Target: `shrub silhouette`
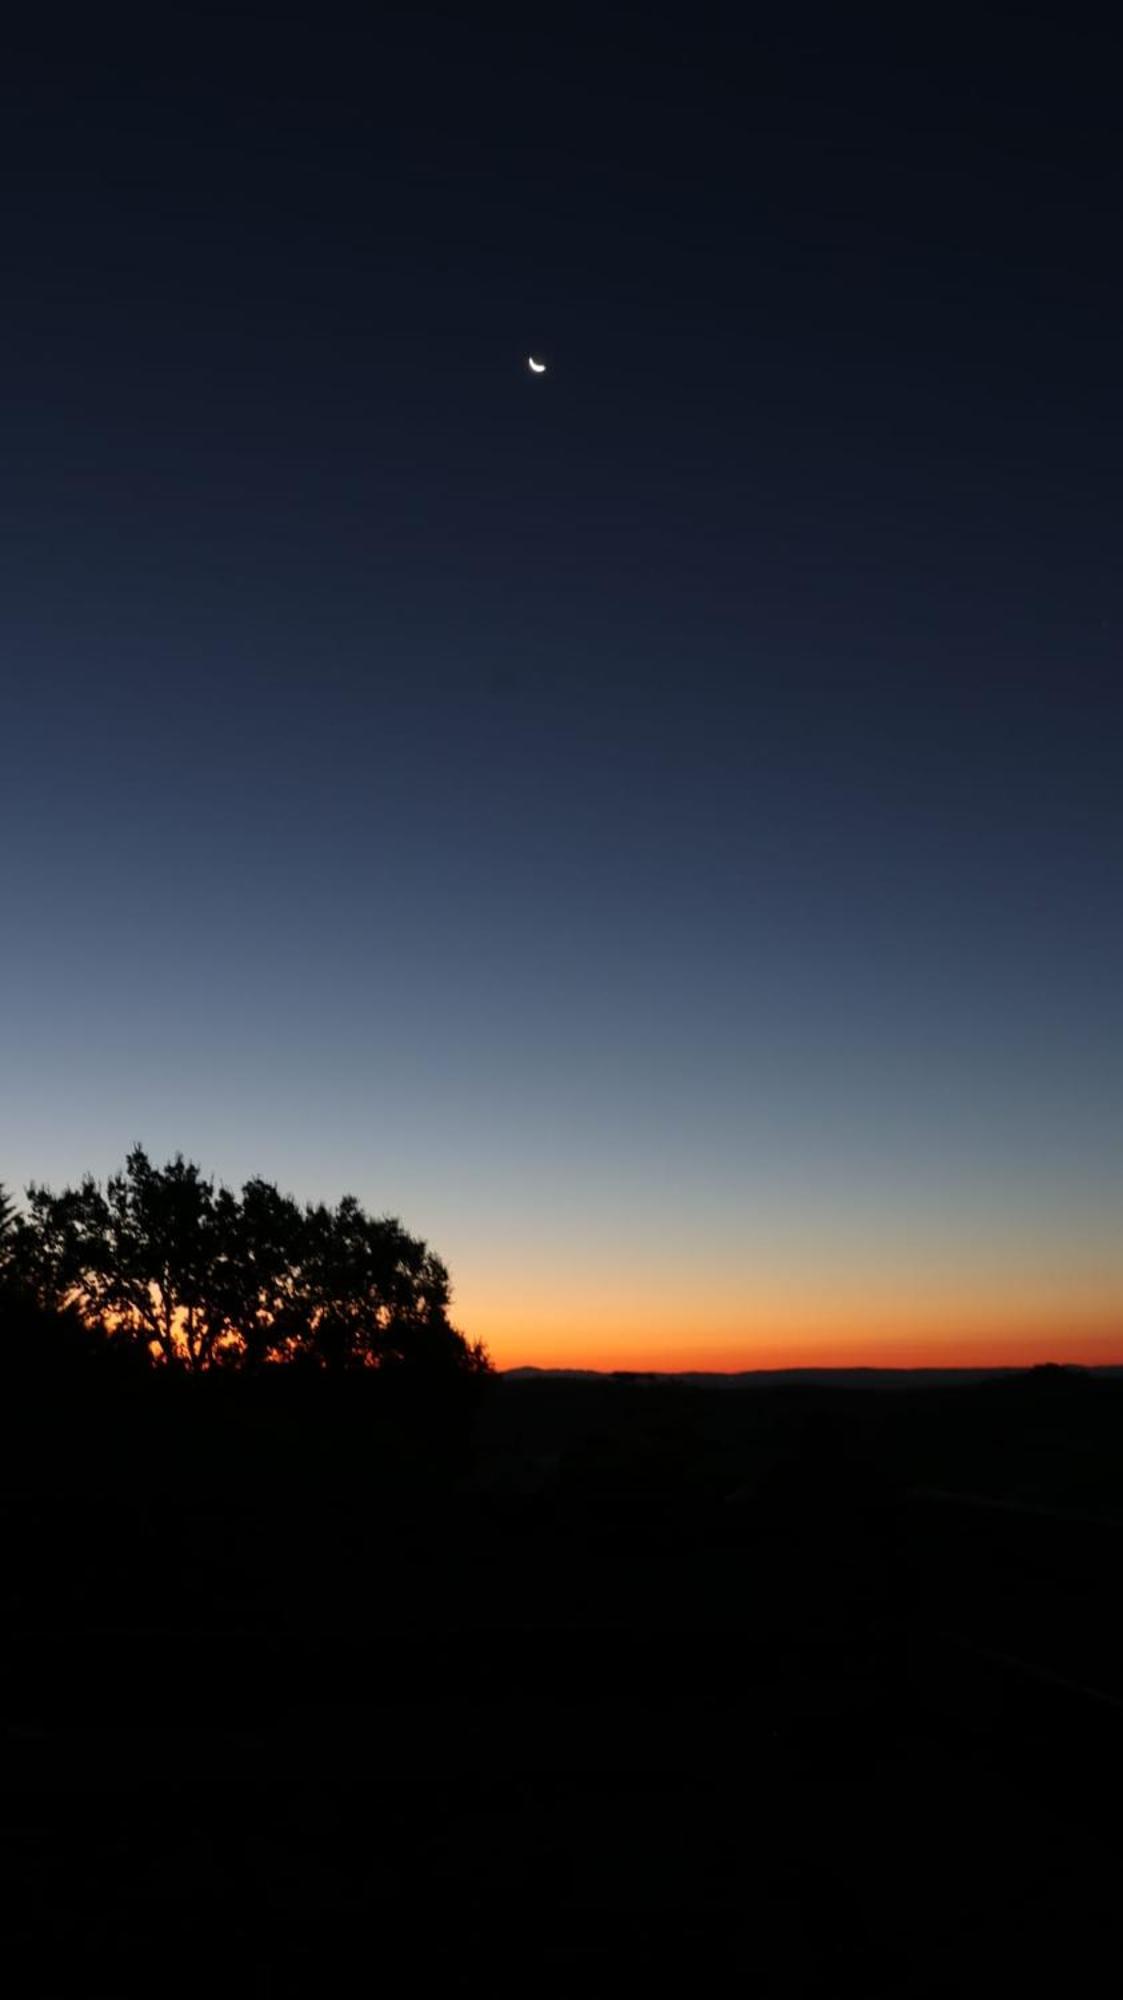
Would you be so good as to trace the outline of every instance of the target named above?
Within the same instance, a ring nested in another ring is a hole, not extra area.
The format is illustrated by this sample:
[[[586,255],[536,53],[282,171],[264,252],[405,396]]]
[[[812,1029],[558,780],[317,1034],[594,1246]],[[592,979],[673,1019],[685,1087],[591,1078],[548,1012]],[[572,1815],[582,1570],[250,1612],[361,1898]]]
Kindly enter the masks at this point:
[[[301,1205],[267,1181],[253,1178],[236,1196],[179,1155],[160,1168],[136,1145],[121,1170],[102,1186],[91,1176],[59,1193],[32,1184],[25,1215],[17,1216],[5,1196],[0,1214],[0,1268],[29,1311],[70,1315],[82,1328],[133,1348],[159,1367],[195,1374],[219,1368],[251,1372],[295,1360],[323,1372],[392,1371],[425,1378],[474,1376],[490,1369],[482,1343],[470,1343],[449,1323],[450,1277],[442,1261],[392,1217],[371,1218],[352,1195],[335,1206]]]

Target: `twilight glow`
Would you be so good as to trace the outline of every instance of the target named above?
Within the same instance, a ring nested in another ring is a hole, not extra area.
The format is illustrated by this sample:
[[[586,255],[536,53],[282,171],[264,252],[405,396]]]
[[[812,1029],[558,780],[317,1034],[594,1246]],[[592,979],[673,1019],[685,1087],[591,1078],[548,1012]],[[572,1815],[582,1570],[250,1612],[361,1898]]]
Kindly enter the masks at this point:
[[[81,51],[83,103],[121,106],[119,118],[75,122],[65,92],[30,86],[8,248],[0,747],[0,1178],[12,1188],[111,1172],[138,1139],[159,1159],[181,1150],[231,1184],[259,1172],[305,1200],[355,1194],[426,1238],[451,1265],[457,1321],[502,1364],[703,1367],[1123,1359],[1123,698],[1117,465],[1123,313],[1106,280],[1096,177],[1072,135],[1050,126],[1069,200],[1064,230],[1042,229],[980,103],[963,98],[935,174],[911,71],[776,45],[711,63],[705,126],[692,126],[679,44],[594,54],[567,80],[532,26],[534,97],[504,36],[443,20],[437,70],[425,29],[402,16],[379,49],[396,82],[371,123],[366,45],[260,43],[236,24],[205,87],[207,146],[176,141],[196,103],[174,76],[120,78],[96,36]],[[565,363],[531,390],[522,358],[539,340]],[[667,132],[690,128],[689,172]]]

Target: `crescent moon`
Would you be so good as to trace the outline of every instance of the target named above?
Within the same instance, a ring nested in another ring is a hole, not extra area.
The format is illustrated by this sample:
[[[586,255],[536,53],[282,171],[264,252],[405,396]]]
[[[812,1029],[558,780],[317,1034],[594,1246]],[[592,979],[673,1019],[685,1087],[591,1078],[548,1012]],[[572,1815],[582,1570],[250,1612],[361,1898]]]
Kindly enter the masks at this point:
[[[538,361],[532,356],[528,356],[528,365],[531,372],[539,375],[546,372],[546,364]]]

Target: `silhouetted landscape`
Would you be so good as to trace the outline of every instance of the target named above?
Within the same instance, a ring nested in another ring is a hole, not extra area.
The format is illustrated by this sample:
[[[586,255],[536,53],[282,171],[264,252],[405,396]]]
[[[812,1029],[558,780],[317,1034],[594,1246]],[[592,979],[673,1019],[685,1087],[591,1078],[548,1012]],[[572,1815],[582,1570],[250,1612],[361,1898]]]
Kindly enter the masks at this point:
[[[357,2000],[366,1995],[713,2000],[1080,2000],[1112,1990],[1119,1951],[1123,1737],[1123,646],[1123,143],[1118,23],[1110,10],[800,6],[161,3],[8,9],[0,66],[3,340],[0,536],[0,1558],[4,1619],[0,1992],[17,2000]]]
[[[168,1332],[159,1270],[183,1314],[215,1291],[203,1246],[229,1259],[240,1205],[179,1160],[159,1170],[138,1150],[108,1196],[121,1226],[108,1238],[97,1187],[85,1183],[81,1243],[72,1199],[35,1193],[20,1216],[8,1202],[3,1312],[5,1573],[9,1617],[4,1820],[10,1952],[36,1969],[27,1992],[127,1994],[213,1986],[258,1995],[351,1990],[352,1967],[405,1954],[414,1975],[458,1983],[513,1978],[558,1993],[626,1981],[658,1966],[711,1984],[723,1966],[764,1994],[933,1994],[1044,1973],[1077,1986],[1110,1935],[1119,1857],[1113,1800],[1123,1698],[1113,1587],[1123,1526],[1123,1383],[1117,1370],[850,1372],[703,1379],[488,1369],[483,1353],[431,1338],[448,1276],[414,1325],[387,1301],[386,1224],[368,1228],[383,1261],[365,1268],[368,1331],[398,1315],[394,1339],[224,1364],[217,1339],[201,1361]],[[83,1258],[97,1262],[112,1325],[72,1298]],[[123,1256],[158,1318],[122,1325]],[[401,1231],[392,1239],[416,1274],[443,1268]],[[262,1258],[256,1326],[263,1351],[273,1345]],[[355,1211],[348,1206],[351,1297],[358,1296]],[[283,1286],[291,1335],[301,1286],[291,1269]]]

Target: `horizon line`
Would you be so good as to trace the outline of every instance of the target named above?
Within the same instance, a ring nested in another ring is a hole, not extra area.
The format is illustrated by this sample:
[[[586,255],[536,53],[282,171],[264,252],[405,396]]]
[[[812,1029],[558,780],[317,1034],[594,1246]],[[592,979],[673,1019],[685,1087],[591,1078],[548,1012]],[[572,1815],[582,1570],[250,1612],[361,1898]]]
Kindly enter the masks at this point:
[[[1022,1363],[917,1365],[888,1365],[866,1364],[837,1366],[809,1364],[763,1368],[728,1369],[682,1368],[673,1369],[569,1366],[562,1365],[516,1364],[494,1369],[498,1377],[535,1376],[595,1377],[601,1379],[711,1379],[716,1381],[798,1376],[978,1376],[1021,1375],[1047,1370],[1070,1374],[1123,1374],[1123,1361],[1086,1363],[1053,1359]]]

